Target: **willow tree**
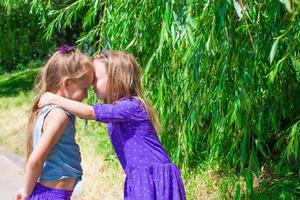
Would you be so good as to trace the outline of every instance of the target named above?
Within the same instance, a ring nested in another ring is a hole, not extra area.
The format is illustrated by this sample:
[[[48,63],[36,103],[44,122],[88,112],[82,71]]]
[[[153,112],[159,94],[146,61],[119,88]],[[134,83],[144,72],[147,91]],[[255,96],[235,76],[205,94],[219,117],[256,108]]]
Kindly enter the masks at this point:
[[[35,62],[31,62],[30,66],[31,65],[41,64],[41,62],[36,62],[37,59],[43,59],[46,55],[50,47],[52,46],[50,42],[44,40],[43,37],[44,33],[38,23],[38,19],[35,14],[30,13],[31,6],[22,1],[8,0],[2,0],[0,3],[0,71],[8,71],[25,68],[30,61],[35,60]]]
[[[56,30],[72,29],[75,23],[80,25],[81,33],[76,37],[77,44],[91,54],[108,49],[120,49],[130,51],[138,58],[143,70],[143,81],[149,98],[154,104],[163,124],[161,139],[174,160],[184,169],[200,166],[204,160],[216,164],[222,169],[235,172],[243,177],[247,186],[246,197],[251,199],[253,176],[260,176],[261,168],[267,162],[271,162],[278,166],[288,165],[289,171],[296,174],[299,166],[300,106],[299,86],[300,74],[300,37],[299,0],[268,0],[264,1],[242,0],[164,1],[160,0],[148,1],[132,1],[112,0],[108,1],[88,0],[55,1],[54,3],[35,0],[31,2],[32,10],[40,14],[41,18],[48,15],[51,20],[43,25],[47,26],[46,36],[50,38]],[[240,192],[240,185],[237,183],[237,198]]]

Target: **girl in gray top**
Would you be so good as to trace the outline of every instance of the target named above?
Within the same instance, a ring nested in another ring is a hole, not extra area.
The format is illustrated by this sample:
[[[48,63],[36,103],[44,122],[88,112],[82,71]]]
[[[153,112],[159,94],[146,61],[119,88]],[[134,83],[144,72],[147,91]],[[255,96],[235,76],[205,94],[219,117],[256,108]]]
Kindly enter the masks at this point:
[[[87,95],[87,88],[93,83],[94,75],[92,62],[83,54],[71,46],[63,46],[50,58],[41,73],[38,85],[36,86],[37,94],[30,112],[28,127],[27,152],[27,160],[25,176],[25,184],[16,198],[22,200],[34,200],[47,199],[66,200],[70,198],[77,181],[80,181],[82,175],[81,160],[79,148],[75,141],[75,130],[74,125],[75,117],[60,108],[56,106],[46,106],[41,109],[38,108],[38,103],[42,94],[46,92],[52,92],[60,96],[77,101],[82,101]]]

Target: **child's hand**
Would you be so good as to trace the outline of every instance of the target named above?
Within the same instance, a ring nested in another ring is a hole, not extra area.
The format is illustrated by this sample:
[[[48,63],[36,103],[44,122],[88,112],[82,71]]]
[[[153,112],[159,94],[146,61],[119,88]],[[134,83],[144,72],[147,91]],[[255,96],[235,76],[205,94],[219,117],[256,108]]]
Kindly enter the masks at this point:
[[[23,194],[18,193],[18,196],[17,194],[16,200],[27,200],[28,198],[28,197],[21,195]]]
[[[27,195],[22,191],[24,190],[20,190],[20,193],[19,191],[16,197],[16,200],[27,200],[28,199],[28,195]]]
[[[45,92],[47,93],[44,93],[41,97],[39,101],[39,105],[38,103],[39,108],[40,108],[47,105],[52,104],[52,103],[51,99],[56,96],[55,95],[55,94],[49,92]]]

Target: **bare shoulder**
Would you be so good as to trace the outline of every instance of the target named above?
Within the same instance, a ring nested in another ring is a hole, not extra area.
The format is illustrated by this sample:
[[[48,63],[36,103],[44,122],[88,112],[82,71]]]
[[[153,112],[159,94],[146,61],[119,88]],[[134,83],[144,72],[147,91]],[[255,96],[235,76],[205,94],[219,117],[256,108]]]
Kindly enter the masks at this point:
[[[60,108],[55,108],[51,109],[45,119],[44,124],[44,128],[50,125],[53,126],[59,127],[66,126],[66,125],[68,121],[68,117],[65,111]]]

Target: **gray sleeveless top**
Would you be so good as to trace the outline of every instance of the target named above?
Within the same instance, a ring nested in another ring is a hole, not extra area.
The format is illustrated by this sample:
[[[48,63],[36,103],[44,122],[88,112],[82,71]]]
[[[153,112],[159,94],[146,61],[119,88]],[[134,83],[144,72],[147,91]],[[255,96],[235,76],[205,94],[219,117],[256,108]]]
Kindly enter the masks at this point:
[[[75,122],[75,116],[65,111],[68,117],[68,122],[65,128],[64,132],[58,141],[50,152],[44,164],[39,180],[57,180],[65,178],[76,178],[78,182],[82,177],[81,157],[79,147],[75,140],[75,133],[76,133],[74,124]],[[33,136],[33,149],[35,148],[39,141],[42,135],[42,129],[45,118],[50,111],[54,108],[60,108],[53,105],[49,105],[42,108],[37,118],[35,125]]]

